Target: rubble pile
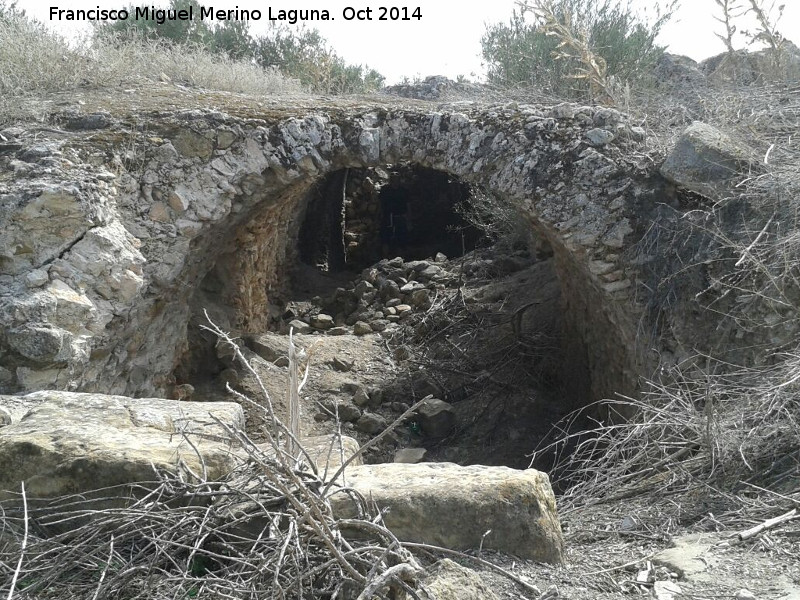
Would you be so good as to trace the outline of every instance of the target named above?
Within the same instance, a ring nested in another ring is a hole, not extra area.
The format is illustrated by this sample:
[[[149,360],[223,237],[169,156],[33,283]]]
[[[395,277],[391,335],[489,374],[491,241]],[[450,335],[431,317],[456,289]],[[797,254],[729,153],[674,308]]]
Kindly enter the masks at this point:
[[[450,311],[454,303],[478,312],[501,311],[508,291],[507,275],[523,272],[537,262],[525,252],[505,253],[485,248],[451,260],[440,252],[425,260],[385,259],[362,271],[354,280],[326,295],[288,303],[280,322],[272,326],[273,331],[241,335],[245,354],[270,373],[262,377],[282,380],[281,372],[287,367],[286,354],[290,329],[299,348],[325,347],[330,354],[317,352],[310,360],[312,370],[304,396],[314,421],[323,430],[334,422],[363,443],[377,435],[416,401],[431,396],[409,420],[365,454],[366,462],[415,462],[442,459],[441,453],[428,453],[424,447],[445,447],[464,419],[455,405],[472,393],[460,380],[449,380],[424,367],[430,348],[425,340],[432,330],[438,330],[455,317]],[[375,339],[387,363],[371,373],[362,350]],[[220,375],[220,382],[246,388],[248,383],[230,375],[234,365],[223,347],[217,356],[227,367]],[[281,393],[278,388],[270,394],[279,398]],[[450,459],[462,458],[451,451]],[[473,368],[465,362],[463,366],[467,371]]]
[[[288,333],[289,329],[302,334],[318,332],[333,335],[353,334],[360,335],[391,330],[393,324],[408,323],[410,316],[426,312],[446,290],[455,291],[467,276],[473,278],[477,275],[501,276],[521,269],[531,263],[525,252],[514,256],[491,256],[476,250],[471,256],[450,261],[442,252],[427,260],[404,261],[402,257],[385,259],[366,269],[349,286],[337,288],[329,297],[314,297],[311,302],[290,302],[279,327],[282,333]]]
[[[433,260],[404,261],[401,257],[382,260],[373,267],[365,269],[357,279],[348,288],[339,288],[328,298],[316,297],[302,314],[298,305],[291,303],[284,316],[285,332],[292,328],[298,333],[325,332],[331,335],[350,333],[361,335],[385,331],[391,325],[406,321],[413,313],[429,310],[437,293],[458,281],[459,275],[451,270],[452,265],[443,254],[439,253]]]

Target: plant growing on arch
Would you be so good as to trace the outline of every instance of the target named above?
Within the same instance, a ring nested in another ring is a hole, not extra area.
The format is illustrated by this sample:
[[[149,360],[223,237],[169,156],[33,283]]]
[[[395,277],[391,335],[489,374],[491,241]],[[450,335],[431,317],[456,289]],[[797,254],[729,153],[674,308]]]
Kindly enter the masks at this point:
[[[507,24],[489,26],[481,41],[483,58],[486,62],[489,81],[504,86],[530,85],[562,96],[603,100],[610,95],[613,85],[635,84],[647,79],[664,50],[654,42],[657,35],[672,16],[676,6],[675,0],[663,6],[656,2],[654,18],[647,18],[637,13],[628,5],[612,0],[528,0],[520,3]]]

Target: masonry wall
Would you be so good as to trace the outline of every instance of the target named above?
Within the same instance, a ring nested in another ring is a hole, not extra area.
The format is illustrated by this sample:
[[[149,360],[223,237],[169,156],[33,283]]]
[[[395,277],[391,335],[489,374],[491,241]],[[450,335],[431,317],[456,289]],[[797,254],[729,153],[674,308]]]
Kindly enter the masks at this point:
[[[330,172],[347,167],[371,167],[404,162],[441,171],[486,188],[501,201],[521,207],[554,248],[565,298],[565,317],[576,348],[583,348],[592,377],[590,394],[594,399],[632,390],[638,368],[631,324],[636,321],[635,274],[623,257],[637,222],[634,208],[644,185],[637,167],[624,157],[639,144],[637,134],[615,110],[567,105],[548,108],[511,105],[411,109],[373,106],[334,110],[321,108],[292,116],[275,111],[249,119],[212,111],[175,111],[148,117],[147,131],[130,131],[112,120],[101,134],[80,132],[46,142],[49,154],[27,161],[2,158],[2,274],[5,290],[0,301],[0,385],[3,391],[60,388],[144,396],[164,394],[177,361],[185,349],[191,299],[213,269],[222,280],[220,304],[231,310],[224,325],[253,329],[264,325],[271,298],[293,256],[286,254],[299,232],[310,187]],[[52,169],[43,158],[69,156],[70,169]],[[23,172],[9,187],[8,175]],[[124,151],[135,147],[135,161]]]

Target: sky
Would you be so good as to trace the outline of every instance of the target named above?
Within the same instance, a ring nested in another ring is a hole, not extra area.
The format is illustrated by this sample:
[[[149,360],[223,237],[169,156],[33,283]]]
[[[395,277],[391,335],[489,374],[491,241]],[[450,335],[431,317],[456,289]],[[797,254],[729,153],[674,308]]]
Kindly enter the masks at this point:
[[[445,75],[452,78],[462,75],[479,81],[483,73],[480,55],[480,40],[488,24],[507,21],[516,5],[515,0],[483,0],[471,3],[464,0],[407,0],[398,0],[394,5],[387,1],[355,0],[280,0],[271,4],[261,0],[200,0],[202,5],[220,9],[262,10],[262,20],[251,22],[251,33],[258,34],[267,31],[268,7],[275,16],[280,10],[299,9],[327,9],[335,20],[306,23],[320,30],[339,55],[351,63],[368,65],[385,75],[390,85],[406,77],[412,79],[429,75]],[[713,33],[722,31],[722,26],[713,19],[718,10],[714,0],[679,0],[679,7],[672,21],[666,26],[658,40],[670,52],[701,60],[724,51],[724,45]],[[17,0],[17,7],[68,38],[89,31],[88,25],[73,22],[49,20],[50,8],[73,9],[113,9],[133,3],[137,5],[150,4],[146,0]],[[800,46],[800,19],[800,0],[776,0],[772,15],[777,15],[777,6],[783,2],[784,10],[778,30]],[[383,6],[409,7],[409,17],[418,6],[421,18],[404,21],[379,21],[379,7]],[[634,9],[649,14],[653,13],[654,0],[629,0]],[[345,19],[346,8],[363,11],[369,7],[371,20]],[[166,0],[152,0],[153,5],[164,7]],[[739,29],[746,29],[753,21],[745,19]],[[774,0],[762,0],[768,8]]]

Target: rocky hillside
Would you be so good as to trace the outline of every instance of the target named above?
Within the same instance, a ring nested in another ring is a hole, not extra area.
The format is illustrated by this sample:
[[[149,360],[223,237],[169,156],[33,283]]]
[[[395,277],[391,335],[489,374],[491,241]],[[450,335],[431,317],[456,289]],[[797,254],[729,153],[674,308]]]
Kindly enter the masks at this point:
[[[786,90],[773,90],[777,113],[757,112],[771,141],[723,126],[701,99],[663,101],[663,122],[654,128],[637,113],[573,103],[372,98],[258,98],[188,88],[166,82],[137,89],[57,95],[38,100],[42,117],[6,123],[0,132],[0,434],[0,580],[12,597],[54,595],[149,597],[173,594],[289,597],[596,598],[643,592],[665,599],[683,594],[775,598],[798,595],[796,517],[798,466],[795,343],[797,330],[792,179],[800,105]]]

